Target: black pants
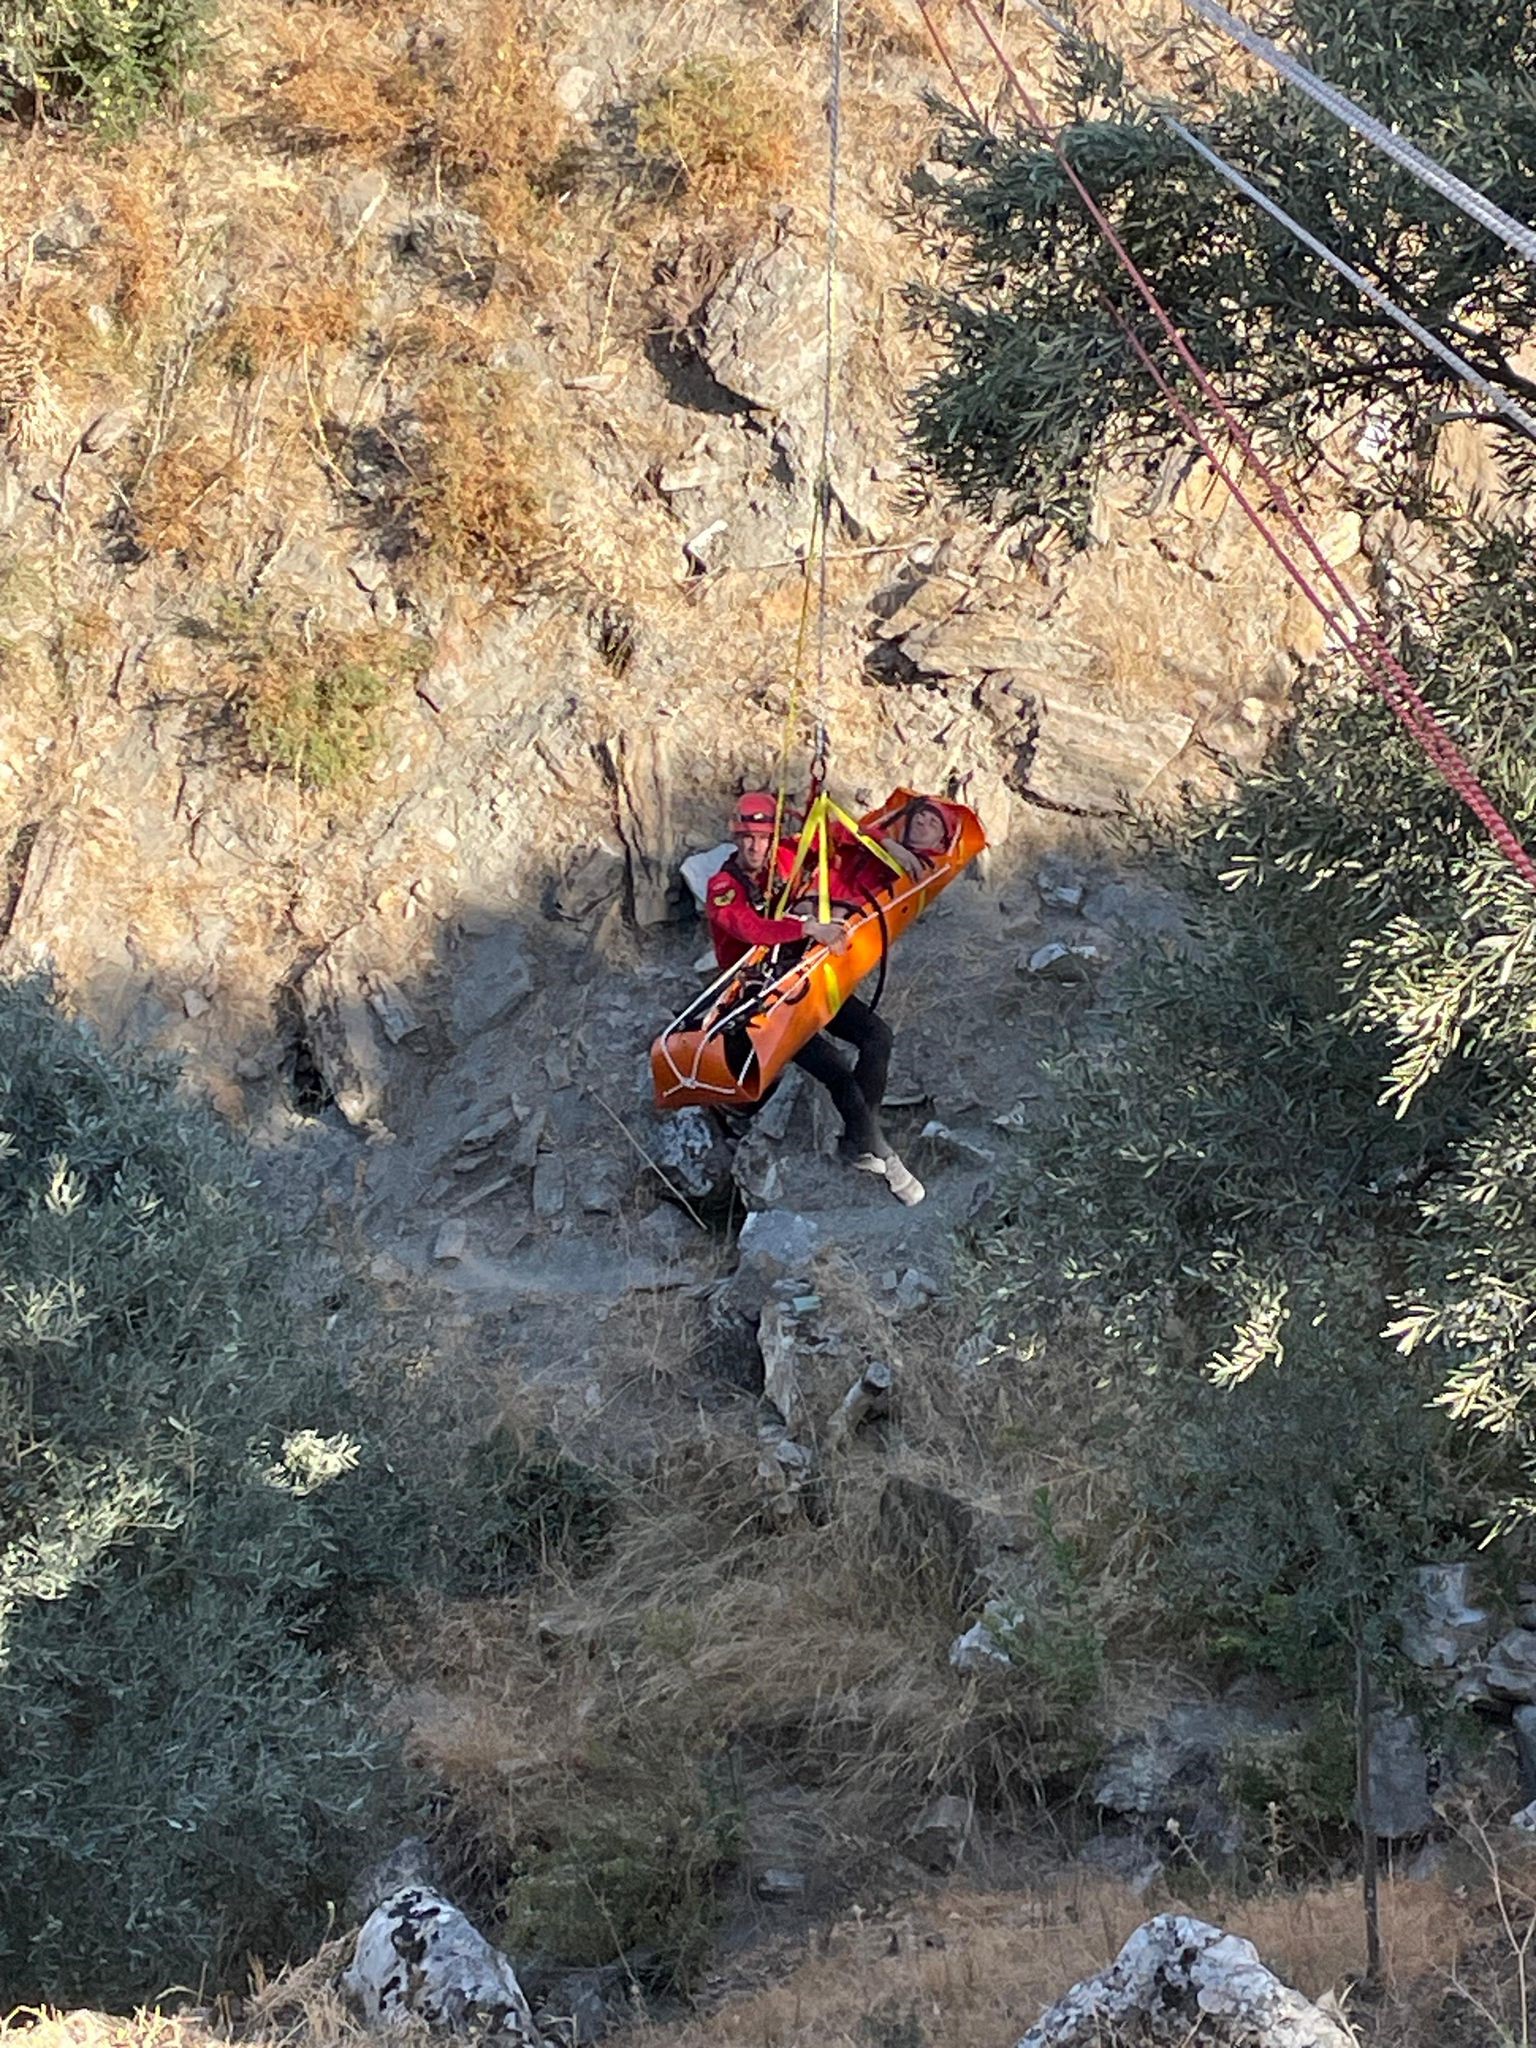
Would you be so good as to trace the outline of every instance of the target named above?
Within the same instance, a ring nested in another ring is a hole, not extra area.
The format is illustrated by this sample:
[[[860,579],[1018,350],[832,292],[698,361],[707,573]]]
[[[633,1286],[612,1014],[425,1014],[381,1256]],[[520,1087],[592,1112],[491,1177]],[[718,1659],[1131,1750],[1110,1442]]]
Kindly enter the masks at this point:
[[[813,1036],[792,1062],[826,1088],[844,1122],[844,1143],[849,1150],[891,1157],[893,1152],[880,1126],[879,1113],[886,1086],[893,1042],[892,1030],[874,1010],[856,997],[850,997],[824,1031]],[[833,1037],[855,1047],[856,1061],[851,1070],[831,1041]]]

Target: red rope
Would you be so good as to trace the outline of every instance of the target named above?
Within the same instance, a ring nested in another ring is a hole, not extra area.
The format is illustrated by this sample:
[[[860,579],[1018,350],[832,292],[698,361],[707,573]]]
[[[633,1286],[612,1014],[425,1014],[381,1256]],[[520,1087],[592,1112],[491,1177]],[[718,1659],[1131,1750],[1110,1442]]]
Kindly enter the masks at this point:
[[[955,65],[948,48],[924,0],[916,0],[917,7],[933,43],[969,115],[977,125],[981,126],[981,119],[973,99]]]
[[[1341,637],[1343,646],[1412,737],[1528,886],[1536,890],[1536,865],[1463,754],[1314,537],[1275,474],[1261,458],[1243,426],[1226,403],[1068,157],[975,0],[963,0],[967,11],[980,29],[1033,126],[1060,163],[1084,207],[1191,374],[1201,394],[1220,419],[1249,469],[1262,481],[1277,510],[1315,561],[1359,627],[1359,638],[1343,636],[1339,620],[1306,573],[1280,543],[1271,526],[1233,479],[1195,420],[1124,316],[1106,300],[1111,314],[1140,359],[1265,542],[1312,605]]]

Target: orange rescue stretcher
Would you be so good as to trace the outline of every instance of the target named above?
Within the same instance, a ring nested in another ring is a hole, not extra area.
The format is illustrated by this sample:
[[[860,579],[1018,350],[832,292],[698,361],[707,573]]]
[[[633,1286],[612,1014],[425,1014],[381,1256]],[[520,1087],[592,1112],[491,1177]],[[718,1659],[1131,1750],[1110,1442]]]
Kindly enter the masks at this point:
[[[860,843],[891,827],[918,804],[941,813],[948,831],[945,846],[923,856],[924,868],[916,877],[892,870],[856,892],[860,900],[851,903],[832,880],[833,909],[845,919],[846,944],[838,953],[818,944],[753,949],[709,985],[655,1040],[650,1053],[654,1095],[658,1109],[675,1110],[690,1106],[749,1107],[761,1102],[795,1054],[829,1023],[867,975],[883,969],[889,949],[926,906],[985,848],[986,838],[975,812],[960,804],[899,789],[885,803],[856,822]],[[823,894],[827,885],[825,835],[821,847]],[[805,861],[806,838],[802,835],[794,871]]]

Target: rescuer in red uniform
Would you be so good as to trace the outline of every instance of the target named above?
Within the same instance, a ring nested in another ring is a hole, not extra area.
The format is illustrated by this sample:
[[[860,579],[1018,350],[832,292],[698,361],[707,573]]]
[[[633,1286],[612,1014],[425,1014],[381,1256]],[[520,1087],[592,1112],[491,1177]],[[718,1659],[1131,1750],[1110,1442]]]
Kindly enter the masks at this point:
[[[815,1034],[793,1060],[827,1090],[844,1122],[839,1154],[858,1169],[882,1176],[897,1199],[910,1206],[924,1199],[924,1186],[903,1164],[885,1138],[879,1119],[891,1057],[892,1033],[882,1017],[857,997],[848,997],[824,1032]],[[747,792],[738,801],[732,823],[733,854],[709,882],[705,912],[719,965],[727,968],[751,948],[809,941],[839,951],[844,939],[844,923],[794,915],[775,918],[766,912],[777,804],[772,793]],[[835,1037],[853,1046],[857,1058],[851,1071],[831,1039]]]

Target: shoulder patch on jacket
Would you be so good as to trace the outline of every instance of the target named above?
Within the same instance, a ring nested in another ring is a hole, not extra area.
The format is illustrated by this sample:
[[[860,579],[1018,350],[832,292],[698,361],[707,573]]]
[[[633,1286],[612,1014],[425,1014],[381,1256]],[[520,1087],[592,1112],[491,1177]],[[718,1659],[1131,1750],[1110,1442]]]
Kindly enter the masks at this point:
[[[738,893],[735,887],[728,882],[722,885],[718,883],[711,887],[709,894],[711,902],[724,906],[733,903],[737,898]]]

